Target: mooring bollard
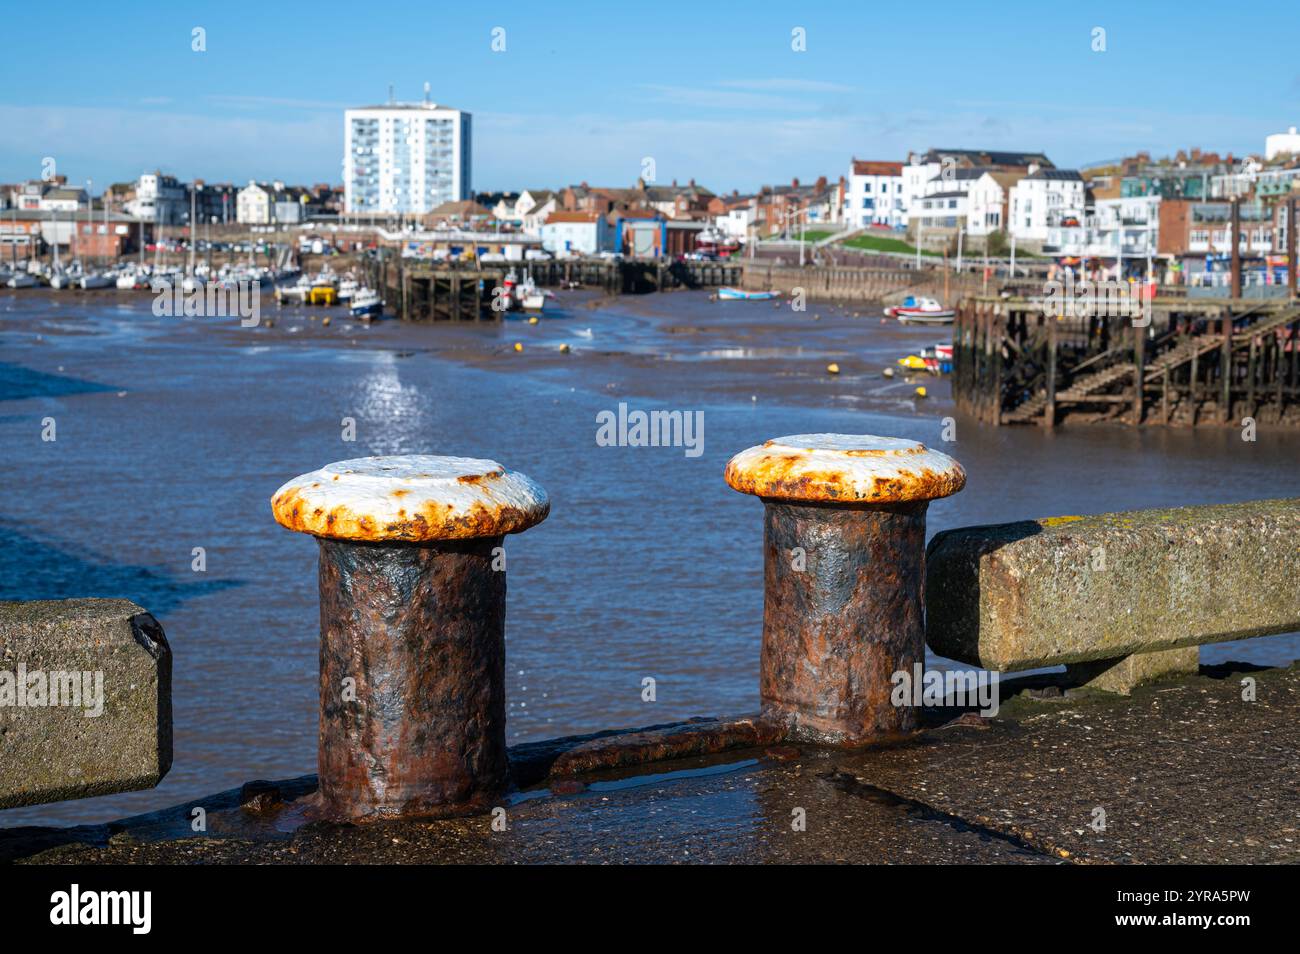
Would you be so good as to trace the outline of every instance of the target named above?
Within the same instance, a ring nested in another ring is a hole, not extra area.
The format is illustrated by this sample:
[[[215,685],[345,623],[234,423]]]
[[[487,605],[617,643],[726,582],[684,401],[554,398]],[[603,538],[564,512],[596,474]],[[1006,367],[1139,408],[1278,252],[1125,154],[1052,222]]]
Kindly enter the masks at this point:
[[[275,520],[285,527],[317,537],[320,549],[320,718],[318,759],[320,806],[327,815],[350,818],[384,815],[450,815],[486,810],[505,789],[508,768],[505,735],[504,636],[506,582],[502,535],[522,531],[544,520],[550,510],[546,492],[532,480],[491,460],[414,455],[364,458],[334,463],[284,484],[271,499]]]
[[[809,434],[778,438],[739,453],[727,465],[724,478],[733,489],[760,497],[765,505],[765,588],[760,693],[764,717],[783,725],[792,739],[833,744],[853,744],[900,735],[918,727],[915,708],[891,704],[892,674],[924,663],[924,574],[925,516],[929,500],[957,493],[965,484],[965,472],[955,460],[914,441],[866,435]]]

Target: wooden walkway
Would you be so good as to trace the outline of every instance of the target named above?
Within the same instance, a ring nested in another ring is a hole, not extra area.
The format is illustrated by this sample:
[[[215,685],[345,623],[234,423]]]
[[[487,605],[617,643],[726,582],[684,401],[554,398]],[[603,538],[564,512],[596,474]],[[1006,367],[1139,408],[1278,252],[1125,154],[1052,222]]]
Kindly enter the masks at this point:
[[[1041,303],[976,297],[962,301],[954,330],[954,398],[960,409],[992,424],[1035,424],[1050,428],[1065,420],[1121,420],[1131,424],[1225,424],[1249,417],[1259,422],[1300,425],[1300,301],[1284,299],[1257,301],[1170,298],[1153,303],[1149,326],[1136,328],[1130,318],[1060,319],[1045,315]]]

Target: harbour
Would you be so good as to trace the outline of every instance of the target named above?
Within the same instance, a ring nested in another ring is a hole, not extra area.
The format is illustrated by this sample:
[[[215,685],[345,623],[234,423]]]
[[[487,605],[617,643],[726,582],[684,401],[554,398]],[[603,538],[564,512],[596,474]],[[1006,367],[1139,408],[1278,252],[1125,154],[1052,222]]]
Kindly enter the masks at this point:
[[[536,326],[518,317],[444,327],[389,321],[367,325],[341,317],[322,327],[319,309],[284,309],[273,323],[245,329],[237,318],[156,318],[148,295],[0,292],[0,339],[4,346],[2,438],[30,450],[9,457],[14,481],[31,489],[5,499],[4,598],[130,592],[157,613],[185,664],[176,670],[177,762],[158,791],[10,810],[11,823],[105,820],[263,777],[288,777],[312,759],[316,654],[311,551],[278,534],[248,534],[229,513],[259,514],[279,475],[303,459],[451,450],[489,456],[508,444],[516,464],[548,483],[557,516],[509,544],[511,587],[509,741],[514,744],[619,725],[641,725],[753,707],[761,568],[748,510],[719,477],[729,453],[774,433],[863,430],[913,437],[961,456],[975,491],[934,503],[930,530],[1052,513],[1097,512],[1112,508],[1120,487],[1125,505],[1136,507],[1298,494],[1295,433],[1261,425],[1259,440],[1247,444],[1230,428],[988,428],[956,406],[944,379],[921,373],[931,396],[915,398],[915,381],[880,375],[899,355],[931,344],[936,331],[853,317],[853,306],[822,305],[792,326],[788,309],[761,303],[711,301],[707,290],[607,299],[596,291],[562,291]],[[698,458],[671,447],[600,447],[598,415],[625,403],[632,410],[701,409],[707,422]],[[1206,647],[1205,659],[1286,663],[1298,652],[1294,636]],[[76,488],[83,479],[101,481],[113,494],[113,507],[85,512]],[[62,423],[57,443],[32,445],[29,431],[50,415]],[[641,701],[643,677],[660,681],[656,703]],[[214,482],[196,497],[195,461]],[[356,442],[339,444],[346,417],[356,421]],[[194,547],[207,551],[206,572],[192,571]],[[486,430],[467,429],[468,418],[494,421]],[[607,642],[598,658],[584,647]],[[112,550],[95,544],[111,532]]]

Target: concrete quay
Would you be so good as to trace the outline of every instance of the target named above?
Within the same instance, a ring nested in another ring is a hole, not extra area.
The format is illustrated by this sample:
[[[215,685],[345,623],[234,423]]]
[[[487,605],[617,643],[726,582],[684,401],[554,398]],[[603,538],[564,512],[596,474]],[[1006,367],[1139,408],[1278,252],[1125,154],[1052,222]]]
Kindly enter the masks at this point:
[[[252,785],[108,825],[0,830],[0,861],[29,864],[320,863],[785,863],[1001,864],[1300,863],[1300,794],[1293,781],[1300,760],[1300,666],[1272,670],[1231,663],[1136,689],[1127,697],[1086,689],[1063,689],[1060,677],[1039,675],[1001,681],[1001,708],[992,719],[951,707],[927,707],[922,731],[907,742],[855,750],[778,743],[647,765],[569,775],[561,756],[591,737],[519,745],[510,750],[518,787],[500,802],[501,812],[466,818],[340,824],[307,820],[315,776]],[[206,809],[206,833],[191,830],[195,807]]]

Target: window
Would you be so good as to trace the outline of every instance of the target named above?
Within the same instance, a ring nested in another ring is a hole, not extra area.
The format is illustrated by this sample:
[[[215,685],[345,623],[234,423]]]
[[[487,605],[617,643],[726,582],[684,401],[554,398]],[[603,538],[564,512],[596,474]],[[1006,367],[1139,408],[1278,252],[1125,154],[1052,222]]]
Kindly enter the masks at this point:
[[[874,200],[868,197],[863,199],[863,208],[868,209],[874,209]]]

